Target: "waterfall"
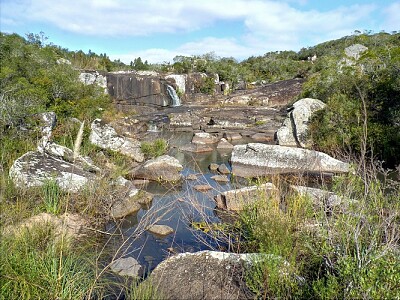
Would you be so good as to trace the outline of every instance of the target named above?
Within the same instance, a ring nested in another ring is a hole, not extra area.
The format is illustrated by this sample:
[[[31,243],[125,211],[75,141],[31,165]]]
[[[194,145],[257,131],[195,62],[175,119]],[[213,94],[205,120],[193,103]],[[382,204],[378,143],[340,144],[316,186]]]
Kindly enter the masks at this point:
[[[172,86],[168,85],[167,86],[167,91],[169,95],[172,100],[172,107],[181,106],[180,98],[178,96],[175,90]]]

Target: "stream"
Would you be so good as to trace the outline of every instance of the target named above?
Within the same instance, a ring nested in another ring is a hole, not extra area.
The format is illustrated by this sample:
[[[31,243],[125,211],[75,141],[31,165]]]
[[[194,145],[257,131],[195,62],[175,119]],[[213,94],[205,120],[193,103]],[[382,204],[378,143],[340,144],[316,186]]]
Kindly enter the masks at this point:
[[[133,257],[145,268],[146,272],[153,270],[158,264],[172,254],[184,252],[192,252],[210,249],[226,249],[226,242],[219,242],[210,238],[199,230],[194,230],[190,225],[192,221],[199,222],[206,220],[213,223],[221,222],[216,210],[214,196],[224,191],[236,188],[238,184],[217,182],[210,178],[218,172],[211,172],[208,167],[211,163],[226,164],[230,169],[229,160],[232,151],[220,151],[215,149],[211,152],[197,154],[178,150],[179,146],[190,143],[193,134],[185,132],[167,132],[153,132],[149,133],[148,139],[163,138],[167,140],[171,149],[168,154],[178,159],[184,168],[181,172],[184,178],[180,185],[171,185],[154,182],[150,182],[141,188],[155,195],[150,206],[143,208],[136,214],[127,217],[120,223],[109,223],[106,230],[110,233],[115,233],[121,235],[111,241],[111,247],[118,252],[118,256],[124,257],[129,256]],[[146,226],[156,223],[162,225],[167,225],[174,229],[174,233],[164,237],[157,236],[145,230]],[[209,191],[201,192],[195,190],[193,186],[206,184],[212,187]],[[197,180],[189,180],[185,178],[190,174],[197,174]],[[247,143],[248,141],[244,139],[239,143]]]

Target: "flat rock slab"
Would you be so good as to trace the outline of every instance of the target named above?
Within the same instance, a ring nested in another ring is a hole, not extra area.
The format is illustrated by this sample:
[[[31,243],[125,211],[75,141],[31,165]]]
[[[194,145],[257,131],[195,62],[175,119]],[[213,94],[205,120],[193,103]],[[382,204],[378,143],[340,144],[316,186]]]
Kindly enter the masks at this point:
[[[192,143],[197,144],[213,144],[218,142],[218,137],[206,132],[198,132],[196,133],[195,133],[192,139]]]
[[[216,181],[219,182],[221,182],[225,183],[229,182],[229,178],[225,175],[215,175],[210,178]]]
[[[125,258],[120,258],[114,261],[110,264],[110,269],[115,273],[122,276],[138,277],[142,276],[143,272],[143,267],[139,264],[137,260],[132,257],[129,257]]]
[[[55,180],[62,190],[70,192],[77,192],[83,189],[88,185],[93,184],[95,179],[95,175],[82,169],[78,166],[73,164],[36,151],[30,151],[25,154],[16,160],[10,169],[9,175],[17,187],[24,188],[43,186],[48,180]]]
[[[273,195],[273,193],[277,191],[276,187],[272,183],[268,183],[258,186],[252,186],[239,189],[232,190],[226,191],[214,197],[218,208],[231,211],[241,211],[247,206],[253,203],[259,199],[265,198]]]
[[[162,236],[166,236],[173,233],[174,231],[172,228],[166,225],[161,225],[153,224],[155,225],[151,225],[147,230],[151,233],[155,234],[156,235]]]
[[[232,172],[235,176],[244,177],[255,177],[264,176],[270,174],[299,173],[313,173],[318,174],[323,172],[330,173],[347,173],[349,170],[349,164],[338,160],[324,153],[316,151],[298,148],[287,147],[276,145],[271,145],[256,143],[251,143],[244,145],[239,145],[235,146],[231,158]]]
[[[210,190],[213,188],[209,185],[195,185],[193,188],[197,191],[201,192],[205,192]]]

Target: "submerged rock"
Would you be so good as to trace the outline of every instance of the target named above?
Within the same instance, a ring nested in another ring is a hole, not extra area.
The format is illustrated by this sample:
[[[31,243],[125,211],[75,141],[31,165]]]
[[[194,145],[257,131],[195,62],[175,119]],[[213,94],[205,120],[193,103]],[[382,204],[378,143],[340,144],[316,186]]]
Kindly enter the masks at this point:
[[[147,230],[152,233],[161,236],[166,236],[174,232],[174,230],[170,227],[166,225],[161,225],[153,224],[155,225],[151,225]]]
[[[62,190],[69,192],[77,192],[94,183],[95,175],[74,164],[55,158],[47,154],[34,151],[29,151],[14,162],[9,172],[9,176],[18,187],[25,188],[43,186],[48,180],[55,180]]]
[[[95,119],[91,125],[91,132],[89,138],[90,142],[95,145],[103,149],[107,149],[118,152],[122,154],[126,155],[132,158],[138,162],[143,162],[144,156],[141,150],[140,142],[134,139],[118,135],[114,128],[111,125],[103,123],[100,119]]]
[[[193,188],[197,191],[201,192],[205,192],[210,190],[213,188],[209,185],[195,185]]]
[[[271,196],[275,192],[277,191],[276,187],[271,183],[267,183],[259,186],[255,186],[247,187],[239,189],[226,191],[214,197],[218,208],[221,209],[233,211],[241,211],[247,206],[253,203],[259,199]]]
[[[163,155],[156,158],[150,160],[146,162],[140,167],[134,171],[132,175],[136,178],[140,178],[147,179],[155,181],[162,181],[175,182],[180,180],[183,176],[179,172],[184,168],[176,158],[167,155]]]
[[[308,98],[304,98],[294,103],[292,109],[288,114],[282,126],[278,129],[277,133],[277,137],[279,145],[284,146],[290,146],[295,147],[297,146],[305,148],[310,147],[311,140],[308,135],[308,124],[313,114],[314,113],[324,108],[327,105],[321,101],[317,99]]]
[[[212,152],[213,150],[214,149],[205,144],[195,144],[191,143],[180,147],[179,149],[182,151],[184,151],[196,153]]]
[[[270,174],[295,173],[319,173],[323,172],[332,173],[345,173],[349,171],[349,164],[338,160],[324,153],[316,151],[298,148],[287,147],[276,145],[271,145],[255,143],[250,143],[246,145],[239,145],[235,146],[231,158],[232,168],[232,172],[235,176],[246,177],[253,177],[264,176]]]

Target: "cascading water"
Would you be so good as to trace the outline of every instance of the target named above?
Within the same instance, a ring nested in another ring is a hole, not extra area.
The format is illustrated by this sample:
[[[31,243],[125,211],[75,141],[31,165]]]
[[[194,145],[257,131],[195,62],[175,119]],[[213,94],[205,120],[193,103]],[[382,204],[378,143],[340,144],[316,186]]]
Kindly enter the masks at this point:
[[[177,94],[175,90],[172,86],[168,85],[167,86],[167,91],[169,95],[172,100],[172,106],[174,107],[181,106],[181,102],[180,99]]]

